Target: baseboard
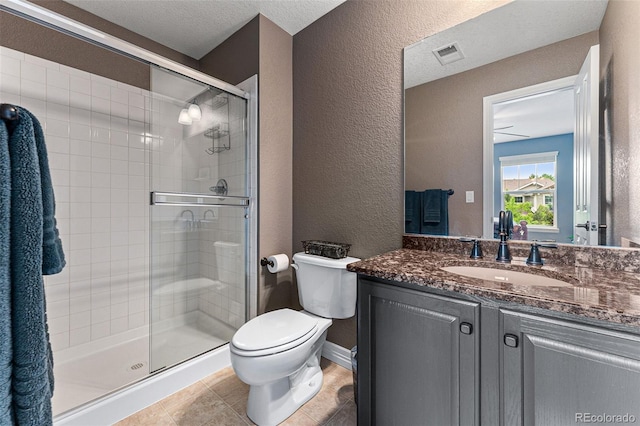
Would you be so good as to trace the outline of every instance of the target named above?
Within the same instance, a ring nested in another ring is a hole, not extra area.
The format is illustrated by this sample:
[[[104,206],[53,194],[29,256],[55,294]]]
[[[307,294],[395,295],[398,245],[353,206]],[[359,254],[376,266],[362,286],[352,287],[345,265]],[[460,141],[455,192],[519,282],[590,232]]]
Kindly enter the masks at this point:
[[[351,355],[350,350],[328,341],[323,345],[322,356],[327,359],[347,369],[351,370]]]

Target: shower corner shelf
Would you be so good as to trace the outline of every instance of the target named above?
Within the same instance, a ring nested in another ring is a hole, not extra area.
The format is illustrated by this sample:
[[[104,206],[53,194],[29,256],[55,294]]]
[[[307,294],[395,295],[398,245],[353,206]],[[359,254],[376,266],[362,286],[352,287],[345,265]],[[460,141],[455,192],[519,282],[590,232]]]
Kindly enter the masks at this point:
[[[212,146],[204,151],[210,155],[211,155],[225,151],[231,149],[230,142],[230,137],[227,144],[216,145],[216,141],[220,140],[221,138],[228,137],[229,135],[228,123],[220,123],[211,128],[207,129],[204,133],[205,137],[212,140]]]

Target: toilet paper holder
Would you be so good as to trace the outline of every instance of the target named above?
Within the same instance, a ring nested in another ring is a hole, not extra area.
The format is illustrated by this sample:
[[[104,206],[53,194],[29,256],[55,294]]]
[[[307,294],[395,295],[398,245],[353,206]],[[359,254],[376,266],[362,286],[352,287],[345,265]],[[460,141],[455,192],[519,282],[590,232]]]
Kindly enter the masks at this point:
[[[265,266],[269,266],[273,267],[274,266],[274,262],[269,260],[265,257],[263,257],[260,261],[260,265],[264,267]]]

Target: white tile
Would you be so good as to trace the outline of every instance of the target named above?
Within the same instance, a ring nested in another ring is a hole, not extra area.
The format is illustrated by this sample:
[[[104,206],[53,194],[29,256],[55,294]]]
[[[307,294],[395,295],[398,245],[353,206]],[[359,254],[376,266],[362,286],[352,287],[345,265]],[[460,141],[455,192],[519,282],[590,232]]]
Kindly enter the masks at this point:
[[[28,81],[30,83],[35,83],[46,84],[46,67],[30,62],[32,63],[26,63],[21,66],[21,78]],[[26,81],[25,84],[29,84]]]
[[[103,114],[108,116],[110,113],[110,100],[97,97],[92,95],[91,100],[91,107],[93,114]],[[103,121],[95,124],[104,125]]]
[[[117,217],[124,218],[128,217],[129,205],[128,203],[119,203],[114,202],[110,203],[110,216],[113,217]]]
[[[92,142],[102,143],[104,144],[108,144],[110,139],[110,133],[108,129],[94,126],[91,129],[91,136]]]
[[[144,163],[145,159],[145,153],[144,149],[134,148],[129,148],[129,152],[128,157],[129,161],[133,162]]]
[[[110,204],[108,203],[91,203],[91,217],[100,218],[104,218],[109,217],[110,213]]]
[[[112,246],[111,249],[111,262],[124,261],[128,260],[128,249],[126,245],[121,245],[123,246]]]
[[[113,102],[117,102],[126,106],[128,103],[128,92],[125,90],[121,88],[117,87],[111,87],[110,90],[110,100]]]
[[[59,64],[55,62],[38,57],[33,55],[25,54],[25,62],[29,63],[24,65],[29,66],[34,65],[52,69],[59,70]]]
[[[70,242],[70,247],[74,250],[86,250],[90,249],[91,245],[91,234],[88,233],[84,234],[72,234],[69,236]],[[71,277],[73,281],[81,281],[83,280],[76,277]],[[78,268],[71,268],[74,270],[78,270]]]
[[[45,122],[45,132],[46,136],[53,136],[62,137],[66,138],[69,137],[69,122],[52,119],[47,119]]]
[[[87,140],[87,141],[91,140],[91,127],[87,125],[71,122],[69,125],[69,139]]]
[[[76,218],[71,221],[70,226],[70,234],[89,234],[91,231],[91,218]]]
[[[0,74],[0,91],[6,94],[21,95],[21,82],[20,77],[13,76],[4,74]],[[11,103],[20,103],[19,100],[16,102],[12,100]]]
[[[81,108],[71,107],[69,109],[69,121],[79,124],[86,125],[91,125],[91,114],[89,110]]]
[[[118,217],[112,217],[110,227],[111,231],[118,232],[125,232],[129,230],[128,225],[128,221],[126,218]]]
[[[47,318],[57,318],[63,316],[69,316],[69,300],[60,300],[58,301],[47,301]]]
[[[100,277],[109,277],[110,273],[110,263],[108,262],[100,262],[98,263],[93,263],[91,266],[91,273],[92,279],[94,279]],[[92,300],[92,304],[93,306],[93,302]]]
[[[92,142],[92,154],[91,154],[93,158],[98,158],[109,159],[110,157],[110,148],[109,144],[106,143]]]
[[[90,288],[87,286],[85,290],[87,290],[83,296],[75,297],[72,296],[69,300],[70,308],[70,312],[72,315],[76,313],[90,311],[91,307],[90,300],[90,291],[89,293]],[[74,325],[72,321],[72,329]]]
[[[46,111],[47,105],[45,99],[29,98],[31,97],[22,96],[20,102],[23,107],[29,109],[34,115],[38,115],[35,111],[40,111],[40,114],[44,111],[46,116]],[[69,121],[67,120],[61,120],[64,121]]]
[[[111,176],[110,174],[110,184],[111,188],[117,188],[122,189],[129,188],[129,177],[126,175],[116,175],[112,174]]]
[[[111,99],[111,89],[109,85],[95,79],[94,79],[92,75],[91,80],[91,95],[95,98],[99,98],[108,100]]]
[[[46,90],[46,99],[48,103],[56,103],[68,106],[69,104],[70,97],[68,89],[63,89],[49,86]]]
[[[20,77],[21,75],[20,69],[21,67],[21,60],[7,56],[1,55],[0,58],[0,73],[6,75]]]
[[[128,118],[128,105],[117,102],[114,102],[113,99],[110,103],[110,112],[112,117],[117,117]]]
[[[67,186],[54,186],[55,198],[56,202],[63,202],[68,203],[70,199],[70,194],[69,196],[70,188]],[[59,220],[58,221],[58,225],[60,225],[61,221]],[[57,219],[60,219],[58,216]]]
[[[106,203],[113,202],[111,195],[111,191],[110,188],[91,188],[91,202],[97,203],[100,202],[104,202]],[[108,222],[106,224],[108,227]],[[106,231],[101,231],[104,232]]]
[[[113,177],[106,173],[91,173],[91,186],[97,188],[108,188],[111,184],[112,178]]]
[[[95,300],[92,295],[92,298],[91,323],[94,324],[99,323],[110,320],[110,309],[109,302],[108,293],[103,293],[107,297],[104,299],[100,298],[97,304],[94,303]],[[107,306],[102,306],[103,302]]]
[[[145,110],[142,108],[138,108],[133,106],[129,106],[128,111],[128,118],[131,120],[139,122],[144,122],[145,120]]]
[[[49,164],[51,169],[69,170],[70,165],[69,160],[69,155],[55,152],[49,152],[48,154]]]
[[[107,233],[111,232],[111,219],[103,217],[92,217],[91,220],[91,232],[99,238],[103,236],[110,235]],[[91,247],[102,247],[103,245],[95,245],[92,237],[91,242]],[[109,246],[106,243],[104,246]]]
[[[107,158],[99,158],[95,157],[91,159],[91,172],[105,173],[109,173],[110,171],[110,160]]]
[[[111,124],[110,129],[124,132],[128,132],[128,119],[120,117],[111,116],[110,121]]]
[[[89,310],[83,310],[70,314],[70,328],[71,330],[83,328],[87,327],[91,325],[91,312],[90,308],[91,306],[89,302]],[[90,299],[88,297],[83,299]]]
[[[111,234],[108,232],[98,232],[94,231],[91,235],[91,249],[98,248],[102,248],[107,247],[107,248],[111,246]],[[111,259],[101,259],[103,261],[107,261]],[[94,262],[97,258],[93,258]]]
[[[92,324],[91,329],[91,339],[92,341],[100,339],[109,336],[110,332],[110,320],[105,322],[96,324]]]
[[[70,75],[69,80],[69,87],[71,91],[87,95],[91,95],[91,82],[88,78],[84,78],[81,76],[74,75]]]
[[[52,325],[50,328],[51,332],[50,337],[51,335],[51,341],[50,339],[52,350],[55,352],[65,349],[69,347],[69,332],[65,331],[60,333],[55,333],[55,329]]]
[[[111,159],[111,172],[115,174],[127,174],[129,171],[129,162],[122,160],[117,160]],[[126,196],[126,191],[125,194],[125,199],[119,202],[125,202],[127,201]]]
[[[83,156],[91,156],[91,144],[88,140],[83,140],[71,139],[70,141],[69,139],[70,154],[74,155]]]
[[[70,143],[68,138],[53,136],[48,136],[46,139],[47,152],[55,152],[63,154],[68,154],[70,150]]]
[[[128,329],[128,318],[126,314],[125,315],[119,318],[112,319],[111,322],[111,335],[124,332]]]
[[[128,233],[126,232],[113,232],[111,233],[110,242],[111,246],[126,246],[128,243]]]
[[[87,187],[91,186],[93,177],[90,172],[78,171],[69,171],[69,185],[73,187],[75,186],[80,187]]]
[[[82,109],[89,111],[91,110],[91,95],[83,94],[75,92],[70,92],[69,106],[77,108]]]
[[[128,318],[129,325],[128,326],[129,329],[133,329],[144,326],[145,322],[144,312],[139,312],[135,313],[131,313]]]
[[[93,84],[93,82],[95,82],[106,85],[112,87],[117,87],[117,82],[114,80],[95,74],[91,74],[90,76]]]
[[[128,181],[129,179],[129,182],[128,187],[132,189],[144,189],[144,177],[142,176],[132,176],[130,175]]]
[[[145,163],[129,162],[129,167],[128,174],[131,176],[144,176],[145,174]]]
[[[46,116],[48,120],[49,118],[67,122],[70,121],[70,114],[68,105],[65,105],[61,103],[56,103],[48,101],[46,103]]]
[[[70,89],[70,81],[69,74],[65,72],[61,72],[61,71],[49,68],[46,72],[46,85],[68,90]]]
[[[79,207],[80,204],[87,204],[90,202],[91,192],[91,188],[87,187],[70,187],[70,192],[69,196],[72,210],[73,227],[71,228],[77,231],[75,224],[78,219],[84,218],[88,218],[88,216],[80,216],[87,212],[82,211],[82,207]],[[87,233],[91,231],[87,231],[85,232],[71,232],[74,233]]]
[[[7,57],[23,60],[25,56],[24,53],[19,51],[2,46],[0,46],[0,55]]]
[[[20,92],[21,96],[31,97],[32,98],[46,100],[46,88],[45,84],[41,83],[31,82],[22,80],[20,88]]]
[[[70,270],[70,284],[68,285],[73,285],[74,282],[88,281],[92,279],[91,272],[91,267],[87,266],[74,266],[73,268],[69,268]],[[68,293],[66,297],[68,298]]]
[[[91,327],[81,327],[83,328],[72,329],[70,332],[70,346],[74,347],[82,344],[87,343],[91,340]]]
[[[124,146],[119,146],[111,145],[110,149],[111,153],[111,159],[114,160],[118,160],[127,161],[128,159],[129,152],[128,147]],[[112,130],[112,134],[113,136],[113,132]]]
[[[91,157],[82,155],[70,155],[70,171],[78,171],[91,172]]]
[[[139,108],[144,109],[145,105],[144,100],[144,96],[138,93],[134,93],[130,90],[129,96],[129,100],[128,104],[131,106]]]
[[[129,143],[128,138],[128,133],[120,131],[112,130],[110,134],[110,138],[111,142],[113,145],[122,146],[128,146]]]
[[[106,246],[108,247],[100,247],[92,248],[91,251],[92,259],[96,259],[100,262],[110,262],[111,258],[110,247]]]

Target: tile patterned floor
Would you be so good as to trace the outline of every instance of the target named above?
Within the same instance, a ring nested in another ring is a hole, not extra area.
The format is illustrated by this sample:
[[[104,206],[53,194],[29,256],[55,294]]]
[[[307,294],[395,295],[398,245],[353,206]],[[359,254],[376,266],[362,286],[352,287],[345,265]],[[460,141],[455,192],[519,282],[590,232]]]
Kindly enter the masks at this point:
[[[237,426],[255,425],[246,415],[246,405],[249,387],[237,378],[230,366],[204,379],[117,423],[116,426],[218,426]],[[289,426],[352,426],[356,425],[356,407],[353,397],[353,385],[351,371],[323,358],[321,364],[324,374],[324,382],[321,390],[314,398],[305,404],[282,424]]]

